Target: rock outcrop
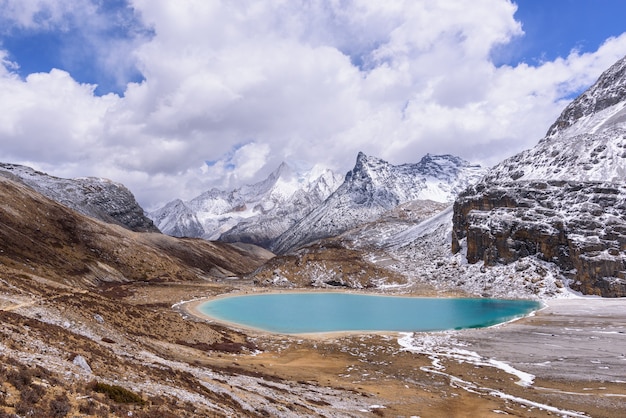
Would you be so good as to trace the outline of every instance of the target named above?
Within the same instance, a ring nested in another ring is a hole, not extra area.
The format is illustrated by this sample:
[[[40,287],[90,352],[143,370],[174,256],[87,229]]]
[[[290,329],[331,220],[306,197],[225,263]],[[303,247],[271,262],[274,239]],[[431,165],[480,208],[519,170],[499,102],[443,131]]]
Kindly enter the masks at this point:
[[[626,188],[623,184],[555,181],[543,182],[520,182],[481,184],[471,187],[459,196],[454,206],[452,243],[454,252],[465,249],[468,262],[473,263],[483,261],[485,265],[508,264],[524,257],[531,256],[557,264],[564,276],[571,280],[570,288],[583,293],[611,297],[626,296]]]

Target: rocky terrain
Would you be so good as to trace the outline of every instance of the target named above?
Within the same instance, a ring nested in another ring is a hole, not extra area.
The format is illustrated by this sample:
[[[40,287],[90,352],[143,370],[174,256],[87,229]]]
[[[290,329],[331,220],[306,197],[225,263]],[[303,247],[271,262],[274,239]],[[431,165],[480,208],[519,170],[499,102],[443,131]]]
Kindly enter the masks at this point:
[[[586,294],[614,297],[626,296],[626,157],[626,57],[604,73],[594,85],[569,105],[537,146],[510,158],[493,168],[480,183],[464,192],[454,204],[453,251],[467,250],[467,260],[471,263],[482,262],[486,265],[506,264],[524,257],[531,257],[552,262],[559,267],[561,274],[571,280],[571,287]]]
[[[566,387],[560,381],[560,374],[544,377],[537,373],[535,391],[516,385],[520,372],[513,367],[475,365],[483,360],[453,357],[460,344],[474,344],[475,334],[442,334],[437,352],[423,346],[422,335],[349,335],[308,338],[243,331],[190,315],[182,301],[197,300],[229,293],[258,291],[271,254],[256,246],[171,237],[155,233],[138,233],[87,217],[49,199],[10,176],[0,180],[0,416],[99,417],[329,416],[334,417],[399,416],[499,416],[502,411],[514,416],[544,417],[547,412],[568,416],[619,416],[622,389],[610,369],[601,374],[603,381],[571,376]],[[434,202],[410,202],[387,213],[378,221],[350,232],[335,242],[350,243],[350,248],[334,253],[337,268],[344,268],[345,277],[336,274],[337,283],[318,282],[325,287],[357,286],[352,271],[368,265],[362,284],[379,292],[395,289],[386,285],[397,283],[397,291],[408,292],[406,277],[373,260],[362,259],[363,249],[388,245],[399,248],[420,234],[412,229],[427,222],[444,205]],[[413,294],[442,295],[435,286],[412,286]],[[602,334],[598,343],[620,348],[620,342],[611,344],[620,334]],[[300,261],[297,253],[292,260],[304,268],[315,264],[315,253]],[[507,356],[487,346],[471,348],[502,359]],[[372,240],[376,230],[388,230],[390,239]],[[538,334],[534,331],[516,335],[528,342]],[[292,283],[293,288],[311,288],[312,282]],[[318,247],[321,260],[334,249]],[[524,367],[525,358],[513,358],[515,367]],[[487,340],[499,346],[497,332]],[[575,361],[588,362],[596,358],[582,357]]]

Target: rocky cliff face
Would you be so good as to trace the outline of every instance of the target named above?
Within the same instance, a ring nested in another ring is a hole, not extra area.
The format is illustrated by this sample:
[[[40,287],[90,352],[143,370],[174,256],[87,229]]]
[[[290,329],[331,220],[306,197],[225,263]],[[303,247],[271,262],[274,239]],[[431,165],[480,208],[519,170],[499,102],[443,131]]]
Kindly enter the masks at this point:
[[[508,264],[530,255],[558,265],[563,275],[571,279],[570,287],[582,293],[613,297],[626,295],[626,188],[624,184],[592,182],[559,181],[543,182],[482,183],[466,190],[455,203],[453,219],[453,251],[457,252],[463,247],[466,251],[467,260],[471,263],[482,261],[488,266],[499,264]]]
[[[626,296],[626,58],[621,60],[600,77],[597,83],[570,104],[536,147],[512,157],[493,168],[480,183],[461,194],[454,205],[452,246],[454,253],[465,249],[469,263],[483,261],[487,266],[499,263],[506,264],[528,256],[555,263],[563,275],[571,279],[571,287],[584,293],[612,297]]]
[[[137,232],[160,232],[151,220],[147,217],[131,192],[123,185],[106,179],[89,177],[87,178],[67,179],[51,176],[24,166],[0,163],[0,173],[15,178],[45,196],[85,215],[110,223],[116,224]]]

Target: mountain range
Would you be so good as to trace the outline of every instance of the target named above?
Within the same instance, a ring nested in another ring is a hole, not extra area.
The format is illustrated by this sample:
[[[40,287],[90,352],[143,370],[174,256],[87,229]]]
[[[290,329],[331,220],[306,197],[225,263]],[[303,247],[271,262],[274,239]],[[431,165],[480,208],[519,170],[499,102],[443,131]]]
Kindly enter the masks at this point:
[[[269,249],[276,253],[285,253],[317,239],[335,236],[362,224],[374,221],[377,217],[401,204],[417,200],[428,200],[445,203],[452,203],[458,193],[481,178],[485,171],[481,166],[471,164],[460,158],[449,155],[426,155],[417,163],[394,166],[378,158],[359,153],[354,168],[346,174],[345,179],[341,186],[320,205],[315,208],[288,230],[278,237]]]
[[[482,176],[486,170],[451,155],[434,156],[426,155],[417,163],[394,166],[378,158],[359,153],[354,168],[342,178],[329,170],[316,169],[299,173],[284,162],[264,181],[230,191],[211,190],[187,202],[176,200],[149,215],[162,232],[175,236],[192,236],[225,241],[254,243],[278,253],[283,253],[320,238],[330,237],[348,230],[360,224],[374,220],[377,216],[403,203],[419,199],[451,203],[459,192]]]
[[[254,184],[227,191],[212,189],[186,202],[179,199],[173,201],[161,208],[148,214],[162,232],[174,236],[200,237],[211,240],[219,239],[224,241],[253,243],[268,247],[274,239],[288,229],[298,220],[324,201],[340,185],[341,177],[329,170],[316,167],[305,171],[299,172],[287,163],[283,163],[264,180]]]

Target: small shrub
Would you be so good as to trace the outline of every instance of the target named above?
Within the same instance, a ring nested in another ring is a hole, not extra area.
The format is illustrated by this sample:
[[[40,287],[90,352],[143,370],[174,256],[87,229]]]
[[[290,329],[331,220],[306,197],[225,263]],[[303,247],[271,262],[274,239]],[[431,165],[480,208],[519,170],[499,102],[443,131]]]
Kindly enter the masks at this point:
[[[145,401],[139,395],[120,386],[114,385],[110,385],[103,383],[98,382],[93,385],[93,389],[95,392],[102,393],[106,395],[112,400],[119,403],[123,403],[127,404],[131,403],[135,404],[144,405]]]
[[[45,390],[37,385],[32,387],[25,388],[20,392],[20,397],[21,401],[28,405],[32,405],[38,403],[41,398],[45,395]]]
[[[66,394],[62,394],[51,400],[49,405],[50,411],[50,416],[54,418],[62,418],[66,416],[70,412],[71,408],[70,402]]]
[[[7,381],[11,383],[16,389],[20,391],[26,387],[30,386],[32,382],[33,372],[29,369],[22,369],[18,371],[10,371],[7,377]]]
[[[30,404],[21,400],[15,405],[15,412],[20,416],[46,417],[46,412],[41,408],[36,405]]]
[[[79,404],[79,412],[82,414],[91,415],[95,415],[97,410],[95,402],[92,400],[88,400],[87,402],[83,402]]]

